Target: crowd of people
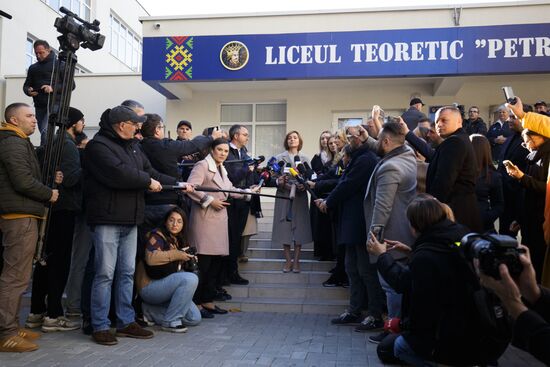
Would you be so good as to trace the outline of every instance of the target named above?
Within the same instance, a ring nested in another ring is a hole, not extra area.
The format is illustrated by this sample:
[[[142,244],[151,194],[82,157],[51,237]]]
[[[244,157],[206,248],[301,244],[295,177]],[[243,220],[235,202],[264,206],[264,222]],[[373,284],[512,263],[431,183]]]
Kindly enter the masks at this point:
[[[314,241],[314,254],[321,260],[337,260],[324,287],[350,287],[349,309],[331,321],[336,325],[355,325],[356,332],[381,331],[368,339],[389,349],[393,359],[417,366],[495,362],[464,355],[463,350],[473,350],[468,310],[474,309],[470,284],[481,284],[498,296],[514,322],[514,342],[545,363],[550,363],[547,346],[550,338],[548,303],[550,283],[550,196],[546,196],[550,158],[550,119],[544,102],[536,102],[535,111],[520,100],[499,108],[499,119],[488,128],[473,105],[466,120],[455,105],[439,108],[432,123],[421,111],[423,102],[413,97],[408,110],[399,118],[387,117],[379,106],[374,106],[371,118],[363,125],[348,125],[334,133],[324,130],[319,139],[319,152],[311,160],[302,153],[303,141],[299,131],[288,131],[283,142],[285,151],[273,157],[264,169],[247,152],[249,133],[245,125],[235,124],[227,132],[212,128],[193,138],[192,124],[184,119],[178,123],[176,141],[166,137],[163,119],[132,99],[101,113],[98,133],[89,141],[83,131],[85,124],[83,112],[71,107],[64,128],[49,143],[51,148],[63,144],[60,166],[53,167],[42,146],[35,150],[29,138],[45,117],[26,103],[12,103],[6,108],[0,134],[0,230],[2,234],[3,264],[0,276],[0,352],[23,352],[37,350],[40,334],[30,329],[39,327],[45,332],[81,329],[100,345],[116,345],[118,337],[149,339],[155,334],[145,326],[159,325],[162,331],[181,333],[205,319],[229,312],[215,302],[232,299],[223,286],[249,283],[239,272],[239,261],[246,261],[247,242],[262,214],[259,193],[262,185],[277,187],[271,240],[282,248],[285,261],[281,271],[299,273],[301,246]],[[512,277],[505,263],[498,267],[500,279],[485,274],[477,262],[468,265],[457,244],[469,232],[506,234],[516,237],[520,230],[523,245],[518,260],[524,270]],[[32,277],[31,311],[22,329],[18,316],[23,293]],[[51,92],[43,82],[26,84],[23,91],[34,97]],[[40,222],[46,223],[43,251],[35,254]],[[53,188],[43,184],[42,173],[51,169],[56,173]],[[398,320],[404,331],[385,326],[384,313],[389,320]],[[474,283],[467,276],[470,266],[480,272]],[[47,51],[37,62],[49,62]],[[36,43],[38,53],[48,45]],[[82,316],[82,324],[75,322],[73,316]],[[33,266],[33,257],[42,259]]]
[[[500,129],[488,127],[479,116],[479,108],[472,105],[465,120],[460,109],[453,105],[440,108],[433,123],[421,113],[422,101],[416,97],[410,102],[411,108],[399,118],[384,119],[378,106],[373,107],[372,118],[363,126],[347,126],[334,133],[323,131],[319,139],[319,153],[313,157],[307,183],[317,198],[311,201],[309,218],[300,217],[302,223],[311,223],[315,254],[321,260],[336,259],[337,264],[328,280],[322,284],[327,287],[350,286],[349,308],[331,322],[336,325],[355,325],[356,332],[381,331],[368,339],[375,344],[391,339],[394,357],[413,365],[426,366],[436,361],[449,364],[469,363],[455,351],[473,347],[464,340],[471,340],[464,313],[457,311],[467,306],[455,296],[464,293],[466,282],[457,271],[449,271],[457,266],[453,247],[466,233],[503,234],[521,238],[527,254],[521,256],[525,271],[534,276],[529,282],[550,287],[550,258],[547,245],[550,229],[545,219],[550,220],[546,194],[548,172],[547,135],[544,123],[550,123],[544,102],[537,102],[538,113],[529,106],[505,104],[498,110]],[[549,354],[532,340],[539,337],[548,342],[548,326],[541,319],[540,329],[528,336],[525,330],[519,344],[547,363]],[[391,320],[405,319],[409,328],[397,339],[384,326],[383,313]],[[506,297],[502,286],[483,275],[483,284],[494,289],[499,296]],[[426,249],[425,243],[436,244],[445,255],[415,254]],[[542,287],[536,298],[544,305],[546,292]],[[300,152],[290,151],[284,162],[289,162]],[[290,270],[290,258],[284,248],[287,261],[283,272]],[[274,219],[284,222],[280,212]],[[450,335],[438,341],[436,335]],[[287,136],[286,145],[291,144],[292,138]],[[308,158],[300,156],[300,162]]]

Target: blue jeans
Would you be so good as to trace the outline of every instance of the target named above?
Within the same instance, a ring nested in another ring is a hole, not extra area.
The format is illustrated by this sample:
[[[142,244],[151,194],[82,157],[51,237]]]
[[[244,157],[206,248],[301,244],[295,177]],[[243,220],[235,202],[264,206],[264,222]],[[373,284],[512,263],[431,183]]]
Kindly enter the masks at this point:
[[[378,273],[379,280],[383,291],[385,292],[386,296],[388,312],[388,317],[391,318],[400,317],[401,313],[402,295],[397,293],[385,280],[379,272]]]
[[[122,328],[135,321],[135,314],[132,305],[133,280],[135,268],[135,261],[137,245],[137,226],[111,225],[98,225],[91,228],[95,254],[95,275],[93,280],[91,298],[91,317],[93,331],[109,330],[110,322],[108,318],[113,280],[115,279],[114,289],[115,293],[115,304],[117,319],[117,328]]]
[[[142,307],[145,316],[156,323],[165,327],[175,327],[181,325],[193,326],[198,324],[201,320],[200,312],[192,299],[198,284],[198,277],[193,273],[183,271],[170,274],[170,275],[164,278],[152,281],[139,292],[143,301]]]
[[[417,355],[414,351],[402,336],[400,336],[395,340],[394,347],[394,356],[400,360],[409,364],[416,367],[433,367],[438,365],[434,363],[429,361],[428,361]]]

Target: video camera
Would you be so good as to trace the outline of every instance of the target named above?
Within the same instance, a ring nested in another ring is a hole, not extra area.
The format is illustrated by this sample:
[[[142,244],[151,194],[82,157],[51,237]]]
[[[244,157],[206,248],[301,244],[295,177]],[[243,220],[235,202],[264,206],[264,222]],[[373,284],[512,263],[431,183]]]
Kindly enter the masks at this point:
[[[523,268],[518,256],[526,251],[519,248],[516,240],[509,236],[492,234],[484,235],[475,233],[471,233],[464,236],[461,241],[461,246],[467,259],[471,260],[475,259],[479,259],[479,268],[483,273],[496,279],[500,279],[500,275],[499,268],[500,264],[504,264],[508,267],[510,274],[513,278],[517,277],[522,272]]]
[[[82,19],[74,13],[64,7],[60,7],[60,12],[67,15],[61,18],[56,18],[54,25],[57,31],[62,34],[58,38],[62,50],[68,50],[75,51],[81,46],[94,51],[102,48],[106,37],[98,33],[100,23],[97,19],[90,23]],[[79,21],[80,23],[76,22],[75,19]]]

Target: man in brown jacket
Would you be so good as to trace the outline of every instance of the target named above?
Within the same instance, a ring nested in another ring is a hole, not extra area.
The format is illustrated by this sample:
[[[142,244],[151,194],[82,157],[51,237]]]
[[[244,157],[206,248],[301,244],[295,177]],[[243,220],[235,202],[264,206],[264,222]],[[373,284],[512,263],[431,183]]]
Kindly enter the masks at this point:
[[[33,109],[29,105],[22,103],[15,103],[8,106],[5,111],[5,120],[0,129],[0,229],[3,235],[2,239],[4,267],[0,277],[0,352],[23,352],[36,350],[39,346],[31,341],[38,338],[39,334],[19,327],[18,314],[22,295],[29,283],[32,267],[32,261],[38,236],[38,220],[44,216],[44,204],[49,201],[54,203],[58,198],[58,192],[42,184],[39,164],[29,137],[35,131],[37,123]]]

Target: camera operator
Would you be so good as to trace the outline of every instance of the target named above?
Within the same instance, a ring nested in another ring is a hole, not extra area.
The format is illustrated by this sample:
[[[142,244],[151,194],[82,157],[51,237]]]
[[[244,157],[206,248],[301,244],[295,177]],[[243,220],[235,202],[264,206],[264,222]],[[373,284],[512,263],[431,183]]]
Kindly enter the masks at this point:
[[[33,98],[36,114],[36,118],[38,122],[39,133],[41,134],[41,145],[45,144],[48,119],[48,104],[53,92],[52,79],[52,74],[54,70],[58,66],[55,53],[51,49],[47,41],[43,40],[38,40],[34,42],[33,47],[37,61],[28,68],[27,76],[23,86],[23,92],[27,95]],[[75,86],[73,80],[72,90]]]
[[[502,264],[498,267],[501,280],[497,280],[480,271],[479,275],[483,286],[493,290],[500,299],[511,317],[515,319],[513,345],[525,350],[544,363],[550,366],[550,351],[548,347],[550,343],[550,289],[537,286],[535,273],[528,248],[520,245],[526,252],[519,255],[519,260],[523,267],[522,271],[516,279],[512,278],[506,265]],[[479,265],[476,261],[476,267],[479,272]]]
[[[53,190],[42,183],[40,168],[34,149],[29,137],[35,131],[37,122],[32,108],[25,103],[12,103],[5,110],[5,119],[0,130],[0,227],[2,238],[4,266],[0,278],[0,352],[26,352],[38,349],[34,341],[41,335],[18,327],[18,317],[22,294],[27,287],[31,276],[33,256],[38,237],[38,220],[44,216],[44,204],[48,202],[56,202],[59,195],[57,190]]]

